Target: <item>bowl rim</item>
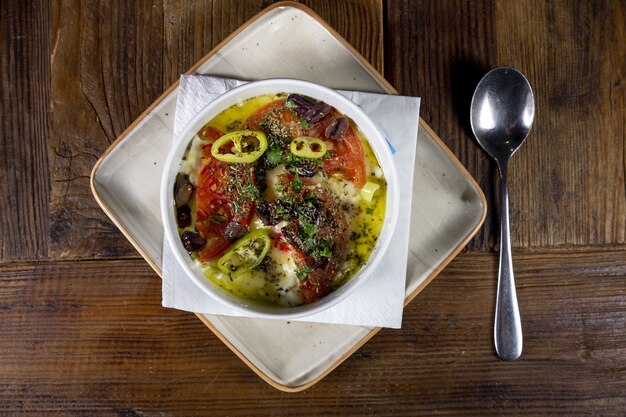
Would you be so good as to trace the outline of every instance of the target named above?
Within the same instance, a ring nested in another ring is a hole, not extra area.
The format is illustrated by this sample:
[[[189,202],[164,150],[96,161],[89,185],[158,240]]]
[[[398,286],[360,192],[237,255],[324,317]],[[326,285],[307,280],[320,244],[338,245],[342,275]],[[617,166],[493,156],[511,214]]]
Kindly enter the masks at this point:
[[[296,319],[312,315],[332,307],[347,297],[371,279],[373,271],[382,259],[389,246],[397,223],[399,206],[398,175],[389,145],[385,137],[371,119],[359,106],[337,91],[315,83],[291,78],[273,78],[257,81],[252,81],[233,88],[214,98],[191,118],[173,141],[166,160],[161,178],[160,197],[161,214],[166,242],[172,251],[177,263],[189,278],[213,300],[246,316],[260,318],[287,319]],[[202,126],[223,111],[240,101],[261,95],[278,93],[299,93],[327,102],[351,119],[362,132],[377,158],[387,183],[387,198],[383,226],[375,246],[365,264],[341,287],[310,304],[292,307],[268,306],[234,295],[205,277],[183,247],[178,236],[178,229],[175,221],[173,196],[171,192],[181,159],[191,140]],[[254,91],[268,89],[261,93]]]

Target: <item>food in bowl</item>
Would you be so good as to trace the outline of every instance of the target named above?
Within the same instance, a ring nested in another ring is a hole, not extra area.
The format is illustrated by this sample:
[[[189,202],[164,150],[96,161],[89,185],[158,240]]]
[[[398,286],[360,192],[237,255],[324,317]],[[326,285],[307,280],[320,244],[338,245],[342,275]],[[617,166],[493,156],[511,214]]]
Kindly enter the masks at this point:
[[[196,133],[184,154],[174,185],[175,217],[181,242],[193,261],[211,281],[233,294],[258,303],[288,307],[312,303],[345,284],[365,265],[377,242],[385,219],[387,184],[379,162],[363,134],[352,120],[327,103],[299,94],[278,93],[261,95],[244,100],[226,109],[210,120]]]

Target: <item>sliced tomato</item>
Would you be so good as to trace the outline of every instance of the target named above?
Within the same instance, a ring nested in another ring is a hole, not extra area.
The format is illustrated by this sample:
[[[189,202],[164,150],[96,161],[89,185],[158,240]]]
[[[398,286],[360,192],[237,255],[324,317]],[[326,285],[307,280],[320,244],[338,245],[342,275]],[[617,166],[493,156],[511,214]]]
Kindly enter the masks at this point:
[[[210,153],[210,145],[206,145],[203,151],[204,159],[198,177],[196,195],[196,228],[201,236],[207,240],[207,244],[199,253],[199,258],[202,263],[220,256],[229,247],[230,243],[224,236],[225,227],[231,222],[236,222],[247,227],[250,223],[254,213],[255,204],[250,199],[239,202],[240,196],[236,191],[228,191],[227,183],[228,175],[232,175],[229,164],[216,160]],[[240,182],[254,181],[253,171],[241,176]],[[248,163],[243,169],[253,170]],[[235,207],[235,200],[240,204]]]
[[[269,103],[265,105],[258,110],[247,119],[246,125],[249,129],[258,130],[264,116],[269,112],[275,109],[284,108],[285,103],[285,99],[280,99]]]
[[[203,153],[206,154],[208,148],[209,157],[204,157],[200,170],[197,183],[196,208],[207,212],[207,215],[210,215],[208,206],[213,198],[222,197],[225,195],[228,164],[217,160],[210,155],[210,145],[203,148]]]
[[[203,131],[202,133],[203,137],[209,141],[211,143],[218,139],[225,134],[224,133],[224,132],[212,126],[207,126]]]
[[[206,262],[221,256],[230,245],[230,242],[222,236],[218,235],[213,235],[206,238],[207,242],[205,246],[198,252],[198,258],[200,262]]]
[[[335,272],[329,264],[326,268],[316,268],[311,265],[308,265],[303,255],[294,250],[292,255],[296,264],[299,268],[309,267],[313,269],[304,280],[300,281],[300,292],[306,304],[312,303],[327,293],[333,282]]]
[[[261,123],[268,114],[271,113],[271,117],[279,119],[280,124],[289,128],[291,137],[296,137],[305,135],[306,129],[300,124],[302,117],[292,110],[285,107],[285,99],[279,99],[266,105],[259,110],[247,119],[246,126],[251,129],[259,129]]]
[[[323,269],[316,269],[310,265],[307,265],[306,256],[300,252],[297,248],[291,245],[281,234],[277,240],[277,247],[282,251],[290,253],[297,267],[302,268],[309,267],[313,269],[304,280],[300,280],[300,293],[305,303],[308,304],[314,302],[326,293],[332,283],[332,278],[328,279]]]
[[[352,181],[357,188],[362,188],[366,181],[366,173],[363,148],[362,147],[358,135],[350,125],[344,136],[343,140],[334,143],[332,153],[332,157],[324,160],[324,169],[328,172],[338,176],[338,177]]]
[[[281,237],[279,237],[275,238],[275,247],[277,247],[280,251],[285,252],[291,252],[292,248],[285,239]]]
[[[215,208],[215,212],[208,217],[205,212],[197,211],[197,218],[196,227],[198,231],[208,242],[199,253],[199,260],[202,262],[213,259],[221,255],[228,247],[230,243],[224,236],[224,231],[228,222],[228,215],[230,212],[230,206],[227,202],[221,204],[220,199],[216,199],[209,205]]]

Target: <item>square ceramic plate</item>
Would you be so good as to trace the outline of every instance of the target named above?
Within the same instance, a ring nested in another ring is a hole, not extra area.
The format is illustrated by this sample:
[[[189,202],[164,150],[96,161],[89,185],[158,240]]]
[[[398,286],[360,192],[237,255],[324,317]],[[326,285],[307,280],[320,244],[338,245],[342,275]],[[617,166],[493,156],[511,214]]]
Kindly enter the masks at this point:
[[[304,79],[334,88],[392,94],[396,92],[345,40],[309,9],[297,3],[283,2],[269,7],[245,24],[196,64],[188,73],[207,74],[248,80],[281,77]],[[159,207],[159,181],[163,164],[171,144],[178,83],[175,83],[116,140],[95,165],[91,178],[92,190],[101,207],[157,273],[161,275],[163,231]],[[413,196],[405,304],[411,301],[454,257],[479,229],[486,215],[486,203],[483,193],[470,175],[430,128],[420,120],[413,184]],[[290,322],[196,314],[237,356],[270,385],[285,391],[300,391],[316,383],[372,337],[380,329],[368,327]]]

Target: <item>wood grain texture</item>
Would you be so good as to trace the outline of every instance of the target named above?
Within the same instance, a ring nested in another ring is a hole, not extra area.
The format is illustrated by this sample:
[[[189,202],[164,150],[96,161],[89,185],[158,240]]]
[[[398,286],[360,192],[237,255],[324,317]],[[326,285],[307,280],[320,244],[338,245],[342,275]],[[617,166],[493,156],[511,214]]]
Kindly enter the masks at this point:
[[[185,72],[201,58],[235,30],[274,1],[260,0],[247,0],[243,1],[223,0],[214,1],[205,0],[191,4],[182,0],[166,0],[164,6],[164,82],[169,85],[177,80],[180,74]],[[355,47],[376,68],[382,72],[383,66],[383,43],[382,0],[354,0],[338,2],[330,0],[307,0],[300,2],[308,6],[323,18]]]
[[[164,55],[166,60],[164,67],[164,81],[169,85],[178,80],[180,74],[185,72],[225,38],[258,12],[263,9],[266,4],[263,0],[249,1],[215,1],[205,0],[192,4],[183,0],[167,0],[164,5]]]
[[[0,2],[0,180],[0,259],[14,259],[39,258],[47,256],[47,240],[41,232],[48,229],[48,204],[49,196],[48,153],[50,122],[48,112],[50,73],[47,56],[50,44],[50,9],[47,1],[25,2],[8,0]]]
[[[496,2],[494,15],[498,62],[516,66],[527,74],[536,91],[537,108],[535,125],[527,143],[511,162],[511,200],[520,202],[512,206],[512,214],[517,220],[513,232],[520,247],[546,247],[600,244],[626,244],[626,187],[625,183],[626,161],[626,48],[615,46],[626,44],[626,1],[571,2],[560,0],[554,2],[528,1],[512,10],[505,1]]]
[[[53,259],[123,256],[137,256],[134,250],[98,207],[89,188],[89,176],[93,166],[101,154],[110,144],[162,92],[162,29],[160,4],[149,1],[137,2],[93,2],[65,1],[55,3],[53,19],[54,45],[51,55],[52,80],[51,91],[52,134],[50,152],[51,201],[50,208],[49,253]]]
[[[497,361],[492,348],[492,309],[495,292],[495,279],[496,255],[471,253],[460,256],[406,309],[402,331],[384,330],[321,382],[303,393],[287,394],[274,390],[255,375],[192,315],[160,307],[160,280],[142,260],[16,264],[0,267],[2,320],[0,324],[0,414],[17,413],[55,415],[258,415],[403,415],[410,416],[453,415],[619,415],[626,406],[626,372],[622,360],[626,354],[626,333],[622,330],[626,317],[626,252],[576,252],[563,255],[526,254],[517,258],[519,291],[525,335],[524,355],[516,364]]]
[[[624,245],[626,241],[626,188],[624,183],[626,138],[626,93],[623,85],[626,74],[626,49],[617,47],[626,41],[625,2],[602,1],[589,3],[531,1],[515,7],[504,1],[479,1],[417,2],[392,0],[387,3],[387,78],[405,94],[413,94],[422,96],[422,115],[467,167],[486,193],[491,209],[485,226],[469,247],[477,249],[495,249],[498,228],[496,215],[495,166],[475,143],[469,124],[469,107],[475,86],[487,70],[498,65],[515,65],[527,75],[536,91],[537,114],[534,126],[527,142],[513,159],[509,172],[513,245],[532,251],[543,247],[562,248],[596,245]]]
[[[495,56],[493,25],[493,6],[491,1],[469,1],[459,0],[436,2],[421,2],[390,0],[387,5],[385,52],[387,62],[385,76],[402,94],[422,97],[420,115],[442,139],[475,178],[486,195],[490,209],[482,229],[468,246],[473,249],[494,249],[495,238],[499,232],[499,222],[493,204],[496,199],[495,166],[472,138],[468,112],[474,88],[482,76],[494,62]]]

